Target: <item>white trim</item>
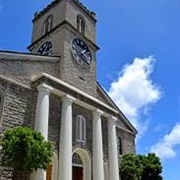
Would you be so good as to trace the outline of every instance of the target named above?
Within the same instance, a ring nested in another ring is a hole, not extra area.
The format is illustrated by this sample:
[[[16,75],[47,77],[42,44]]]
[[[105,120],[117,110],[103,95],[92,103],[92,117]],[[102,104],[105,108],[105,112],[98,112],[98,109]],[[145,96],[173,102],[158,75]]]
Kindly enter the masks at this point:
[[[77,164],[72,163],[72,166],[77,167],[82,167],[83,169],[83,165]]]
[[[133,135],[137,135],[132,132],[118,125],[116,125],[116,127],[131,134]]]
[[[61,80],[54,77],[48,74],[44,73],[41,74],[41,75],[34,78],[33,79],[32,81],[34,82],[35,81],[42,77],[46,77],[69,89],[89,99],[108,109],[116,114],[120,113],[119,112],[113,108],[109,106],[103,102],[88,94],[78,89],[73,86],[72,86],[65,82],[61,81]],[[84,107],[91,110],[95,110],[96,108],[93,106],[86,103],[82,101],[77,99],[76,102],[76,104],[79,104]],[[54,88],[54,89],[53,93],[59,96],[62,96],[66,94],[67,93],[58,90]],[[110,117],[109,116],[109,114],[105,113],[104,112],[104,116]]]
[[[99,91],[101,96],[102,95],[104,99],[105,97],[105,101],[106,99],[108,103],[115,109],[119,111],[119,115],[121,119],[134,133],[135,134],[137,134],[138,133],[136,129],[134,127],[126,117],[117,106],[108,95],[104,89],[103,89],[99,83],[97,83],[97,88]]]
[[[54,90],[53,89],[52,87],[47,85],[43,83],[44,84],[41,84],[37,87],[38,91],[46,90],[50,92]]]
[[[24,60],[28,61],[28,60],[37,62],[38,61],[47,61],[52,62],[56,61],[55,62],[60,60],[60,57],[45,56],[41,55],[27,54],[20,53],[16,52],[4,52],[0,51],[0,60],[9,60],[13,61],[11,60],[20,61]]]

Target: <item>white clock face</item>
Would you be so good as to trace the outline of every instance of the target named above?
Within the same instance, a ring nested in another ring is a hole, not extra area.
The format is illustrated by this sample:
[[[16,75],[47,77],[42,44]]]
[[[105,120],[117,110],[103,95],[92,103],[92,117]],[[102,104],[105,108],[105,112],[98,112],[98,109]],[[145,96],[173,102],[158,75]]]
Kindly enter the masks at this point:
[[[88,47],[85,43],[85,42],[78,38],[75,38],[72,42],[72,53],[75,59],[82,67],[86,68],[90,67],[92,60],[92,56],[90,51]]]
[[[51,55],[52,53],[52,43],[50,41],[46,41],[48,42],[43,43],[40,47],[38,51],[38,54],[45,55]]]

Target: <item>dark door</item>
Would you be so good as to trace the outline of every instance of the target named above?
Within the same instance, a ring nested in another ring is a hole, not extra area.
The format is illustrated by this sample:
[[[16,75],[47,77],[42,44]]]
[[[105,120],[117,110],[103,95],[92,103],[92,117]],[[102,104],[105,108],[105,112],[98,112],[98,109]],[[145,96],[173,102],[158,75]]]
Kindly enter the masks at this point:
[[[46,180],[51,180],[52,172],[52,164],[50,164],[47,169],[46,172]]]
[[[73,166],[73,176],[72,180],[83,180],[83,169],[84,168],[80,167]]]

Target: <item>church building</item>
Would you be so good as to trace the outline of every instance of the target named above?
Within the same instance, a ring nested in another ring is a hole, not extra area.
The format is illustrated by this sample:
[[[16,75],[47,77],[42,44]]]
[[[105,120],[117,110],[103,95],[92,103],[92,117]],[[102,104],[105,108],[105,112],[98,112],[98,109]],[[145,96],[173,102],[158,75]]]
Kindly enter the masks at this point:
[[[98,60],[96,54],[99,49],[96,43],[96,15],[77,0],[55,0],[41,11],[34,13],[32,37],[32,41],[28,47],[29,53],[24,53],[8,51],[0,51],[0,125],[5,128],[12,128],[18,126],[28,126],[42,133],[45,139],[50,141],[53,145],[54,154],[51,163],[46,170],[40,170],[30,175],[18,177],[16,174],[0,166],[0,179],[3,180],[100,180],[119,180],[119,157],[124,154],[131,153],[135,153],[135,139],[137,131],[96,80],[96,66]]]

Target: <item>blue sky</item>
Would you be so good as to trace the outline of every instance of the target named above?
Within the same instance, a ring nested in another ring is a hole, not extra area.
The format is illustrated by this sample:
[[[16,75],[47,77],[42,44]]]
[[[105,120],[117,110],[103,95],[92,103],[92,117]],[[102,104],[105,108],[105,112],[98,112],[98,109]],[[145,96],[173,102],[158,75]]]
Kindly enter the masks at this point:
[[[96,13],[98,21],[97,26],[97,45],[101,48],[98,54],[98,72],[97,76],[98,80],[117,104],[131,121],[137,128],[139,132],[137,140],[137,153],[145,154],[151,151],[156,152],[161,158],[164,169],[163,174],[164,180],[180,180],[180,118],[180,85],[179,81],[180,75],[180,4],[179,0],[117,0],[95,1],[81,0],[81,2]],[[33,0],[29,1],[18,0],[14,1],[10,0],[0,0],[0,49],[7,50],[27,52],[26,47],[30,44],[31,38],[33,13],[40,10],[52,1],[48,0],[40,1]]]

